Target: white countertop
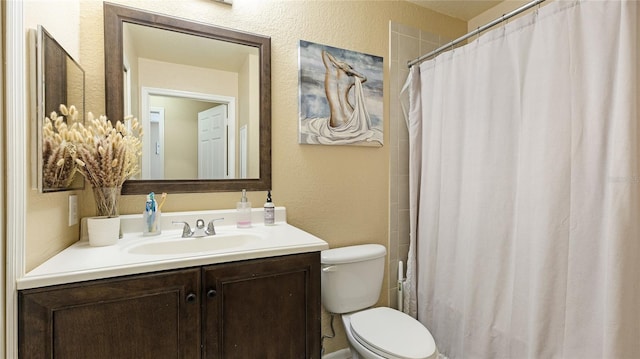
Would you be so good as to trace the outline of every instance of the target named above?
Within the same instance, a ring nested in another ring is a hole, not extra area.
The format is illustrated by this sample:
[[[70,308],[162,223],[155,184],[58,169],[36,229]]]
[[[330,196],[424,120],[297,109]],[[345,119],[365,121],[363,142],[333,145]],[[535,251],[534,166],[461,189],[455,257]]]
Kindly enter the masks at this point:
[[[253,209],[253,228],[239,229],[233,223],[234,212],[228,211],[184,212],[162,213],[163,228],[170,227],[158,236],[144,237],[141,232],[126,232],[135,229],[142,219],[141,215],[121,216],[124,235],[116,245],[101,247],[90,247],[88,240],[80,240],[28,273],[17,281],[17,289],[24,289],[150,272],[228,262],[310,252],[320,251],[328,248],[328,243],[304,231],[286,223],[286,213],[284,207],[277,207],[276,212],[276,223],[272,226],[265,226],[261,221],[257,221],[262,215],[261,209]],[[202,238],[180,238],[182,230],[171,225],[171,220],[186,220],[194,226],[195,222],[194,218],[202,218],[206,220],[226,216],[220,225],[216,225],[216,233],[221,238],[228,234],[233,235],[243,234],[259,236],[260,240],[247,243],[233,248],[219,249],[209,252],[201,252],[161,254],[133,254],[130,249],[144,243],[156,241],[197,241]]]

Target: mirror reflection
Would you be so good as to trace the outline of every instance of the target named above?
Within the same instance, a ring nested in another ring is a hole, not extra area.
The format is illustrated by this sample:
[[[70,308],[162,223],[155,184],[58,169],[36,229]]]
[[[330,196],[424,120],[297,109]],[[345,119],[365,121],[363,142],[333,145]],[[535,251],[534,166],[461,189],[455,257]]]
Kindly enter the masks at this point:
[[[168,179],[235,179],[259,177],[259,80],[259,50],[255,47],[232,43],[129,23],[123,23],[123,68],[124,88],[133,89],[125,92],[124,102],[125,112],[131,113],[140,119],[144,129],[141,179],[159,180]]]
[[[262,36],[105,2],[104,9],[106,110],[109,118],[123,118],[125,114],[131,114],[139,118],[143,125],[143,151],[140,177],[124,182],[122,194],[145,194],[152,191],[177,193],[252,190],[268,190],[271,186],[271,145],[270,38]]]
[[[43,192],[70,190],[83,188],[85,182],[81,176],[73,176],[71,158],[64,154],[65,148],[60,143],[60,139],[56,138],[57,128],[46,122],[45,117],[50,118],[53,111],[60,115],[60,104],[73,105],[76,109],[77,117],[62,117],[66,126],[71,126],[74,121],[84,122],[84,95],[85,77],[84,70],[46,30],[43,26],[39,25],[36,34],[36,91],[38,139],[38,151],[41,155],[38,167],[38,187]],[[48,131],[43,127],[47,126]],[[61,164],[61,160],[66,162]]]

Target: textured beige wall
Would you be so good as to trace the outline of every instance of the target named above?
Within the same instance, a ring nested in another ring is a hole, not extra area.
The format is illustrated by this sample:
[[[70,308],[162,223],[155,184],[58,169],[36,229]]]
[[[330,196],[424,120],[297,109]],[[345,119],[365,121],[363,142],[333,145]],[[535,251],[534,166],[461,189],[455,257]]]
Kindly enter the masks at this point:
[[[468,21],[468,31],[472,31],[500,17],[504,14],[506,14],[530,2],[532,0],[510,0],[508,1],[504,1],[473,18]],[[555,0],[548,0],[538,6],[544,6],[550,3]],[[527,13],[534,10],[530,10],[525,12],[520,15],[515,16],[512,20]],[[537,6],[532,9],[539,8]]]
[[[233,6],[198,0],[178,0],[130,1],[118,0],[114,2],[241,30],[270,36],[272,48],[272,145],[273,198],[276,205],[287,207],[289,223],[324,239],[333,247],[364,243],[388,244],[389,220],[389,148],[301,145],[297,144],[298,118],[298,41],[305,40],[384,57],[385,143],[388,143],[389,81],[389,22],[393,21],[453,39],[467,31],[466,23],[430,11],[404,1],[290,1],[286,0],[262,1],[234,0]],[[68,192],[59,194],[30,194],[28,212],[30,227],[27,233],[27,267],[31,269],[78,239],[78,228],[66,226]],[[102,2],[95,0],[76,0],[79,5],[81,31],[70,30],[79,37],[79,61],[86,71],[86,108],[95,113],[104,113],[104,68]],[[216,209],[233,207],[240,193],[205,193],[201,194],[170,194],[164,209],[170,211]],[[123,196],[120,213],[137,213],[143,210],[144,196]],[[90,190],[80,191],[80,212],[83,217],[93,215],[95,210]],[[345,346],[344,336],[339,334],[338,339],[325,342],[328,351]],[[265,191],[247,194],[256,207],[265,201]],[[386,305],[388,298],[384,294],[379,302]],[[30,7],[28,11],[41,11]],[[388,288],[385,278],[384,288]]]
[[[35,186],[27,194],[27,219],[26,268],[27,272],[46,259],[58,252],[78,239],[79,225],[68,227],[68,197],[70,193],[78,193],[78,191],[56,193],[40,194],[37,189],[35,171],[29,171],[29,178],[25,178],[28,187]],[[47,31],[51,34],[70,55],[80,62],[80,40],[77,35],[80,30],[80,7],[79,2],[73,1],[58,2],[48,1],[24,1],[25,42],[28,41],[28,30],[36,29],[38,25],[43,25]],[[35,107],[29,109],[31,127],[29,129],[30,135],[27,140],[29,148],[35,145]],[[33,56],[35,49],[27,42],[27,57]],[[35,75],[34,71],[28,71],[27,82],[35,81]],[[34,154],[30,150],[31,166],[35,169],[36,164],[35,157],[31,157]],[[26,84],[25,91],[35,91],[30,85]],[[27,92],[31,96],[35,96],[35,92]]]

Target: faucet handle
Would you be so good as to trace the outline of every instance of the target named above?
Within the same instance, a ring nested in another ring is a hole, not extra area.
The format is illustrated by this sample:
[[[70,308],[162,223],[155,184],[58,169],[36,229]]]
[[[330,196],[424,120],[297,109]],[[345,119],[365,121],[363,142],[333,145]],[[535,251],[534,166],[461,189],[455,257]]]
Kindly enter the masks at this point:
[[[197,219],[196,224],[196,229],[203,229],[204,227],[204,220],[202,219]]]
[[[192,233],[189,223],[185,221],[172,221],[172,224],[182,224],[183,226],[182,238],[188,238],[192,236],[193,235],[193,231]]]
[[[214,235],[216,234],[214,226],[214,222],[218,220],[222,220],[225,218],[221,217],[223,218],[218,218],[210,220],[207,226],[207,228],[205,232],[208,235]]]
[[[205,227],[205,221],[202,219],[197,219],[196,221],[196,225],[194,230],[192,236],[197,238],[205,236],[209,234],[205,232],[208,230]]]

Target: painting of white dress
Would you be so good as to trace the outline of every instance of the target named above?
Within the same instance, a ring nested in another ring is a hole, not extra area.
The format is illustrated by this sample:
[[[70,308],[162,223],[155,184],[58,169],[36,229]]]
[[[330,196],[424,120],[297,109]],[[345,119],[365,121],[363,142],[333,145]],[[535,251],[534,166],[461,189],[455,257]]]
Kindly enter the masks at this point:
[[[299,46],[299,143],[304,144],[383,146],[383,58],[305,41],[301,40]]]

